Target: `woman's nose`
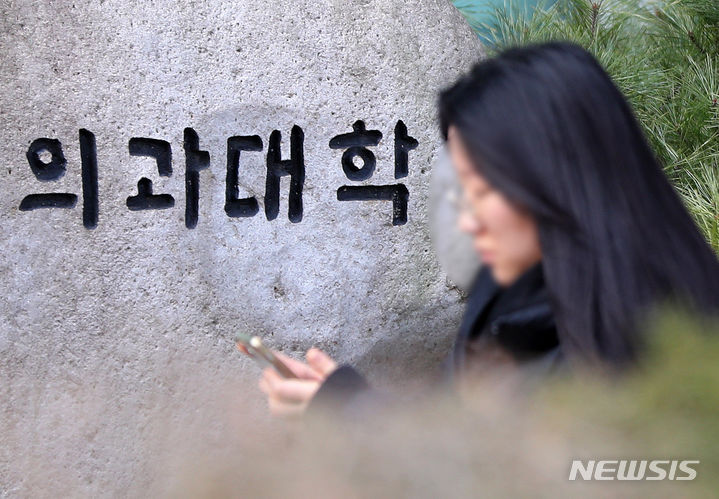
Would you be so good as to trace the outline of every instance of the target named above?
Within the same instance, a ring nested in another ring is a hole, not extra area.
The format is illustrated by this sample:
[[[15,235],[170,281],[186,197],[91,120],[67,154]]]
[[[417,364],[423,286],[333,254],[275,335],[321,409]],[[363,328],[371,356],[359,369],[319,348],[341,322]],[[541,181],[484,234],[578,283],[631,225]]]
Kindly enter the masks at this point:
[[[458,218],[458,226],[460,230],[469,234],[472,234],[478,231],[480,226],[476,218],[469,210],[464,209],[459,212]]]

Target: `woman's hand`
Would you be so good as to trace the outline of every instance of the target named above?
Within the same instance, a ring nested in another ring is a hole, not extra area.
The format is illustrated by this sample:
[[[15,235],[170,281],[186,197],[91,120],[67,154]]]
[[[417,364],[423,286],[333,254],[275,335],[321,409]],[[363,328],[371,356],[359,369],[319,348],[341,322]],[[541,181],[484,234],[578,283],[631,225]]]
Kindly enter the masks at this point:
[[[335,361],[322,351],[316,348],[310,348],[306,354],[307,363],[296,360],[278,352],[274,352],[298,377],[298,379],[286,379],[280,376],[273,367],[268,367],[263,370],[263,374],[259,382],[259,387],[268,397],[269,408],[272,415],[286,417],[300,416],[304,413],[312,398],[326,378],[338,367]]]

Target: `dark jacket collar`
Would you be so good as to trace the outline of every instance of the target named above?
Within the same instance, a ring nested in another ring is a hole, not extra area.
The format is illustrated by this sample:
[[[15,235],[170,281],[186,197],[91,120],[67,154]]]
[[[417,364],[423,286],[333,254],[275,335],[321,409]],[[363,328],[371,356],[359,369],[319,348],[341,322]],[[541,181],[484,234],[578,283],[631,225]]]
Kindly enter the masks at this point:
[[[491,270],[486,264],[481,268],[475,280],[468,298],[464,316],[453,351],[445,367],[455,370],[463,368],[467,342],[474,341],[481,335],[491,335],[503,347],[518,360],[530,360],[546,354],[559,359],[559,342],[556,331],[556,327],[545,284],[542,264],[539,262],[526,271],[513,283],[506,287],[500,287],[491,275]]]
[[[472,335],[486,334],[487,329],[507,351],[520,358],[541,354],[559,345],[553,313],[544,280],[542,263],[539,262],[526,271],[511,286],[499,290],[488,320],[488,327],[479,324],[479,329],[475,326]]]

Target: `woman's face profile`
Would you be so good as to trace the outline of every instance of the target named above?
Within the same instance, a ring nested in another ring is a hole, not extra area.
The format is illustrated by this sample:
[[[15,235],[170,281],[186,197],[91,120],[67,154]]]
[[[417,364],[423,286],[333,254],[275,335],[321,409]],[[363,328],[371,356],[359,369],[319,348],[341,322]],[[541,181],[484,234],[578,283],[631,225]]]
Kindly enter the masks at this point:
[[[472,236],[475,250],[480,254],[482,262],[490,266],[495,281],[502,286],[506,286],[514,282],[522,273],[541,260],[541,252],[536,224],[530,214],[512,204],[497,190],[493,188],[475,168],[458,131],[453,125],[448,128],[448,150],[462,189],[462,204],[465,208],[459,211],[458,224],[460,229]]]

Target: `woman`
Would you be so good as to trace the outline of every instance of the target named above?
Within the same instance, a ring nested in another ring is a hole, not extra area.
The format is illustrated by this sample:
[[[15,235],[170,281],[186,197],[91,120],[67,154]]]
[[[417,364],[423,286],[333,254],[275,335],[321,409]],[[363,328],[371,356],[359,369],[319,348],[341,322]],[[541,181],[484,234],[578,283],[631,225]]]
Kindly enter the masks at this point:
[[[471,235],[484,264],[473,287],[455,348],[446,365],[449,374],[475,369],[483,372],[495,364],[532,365],[551,372],[558,364],[570,368],[580,364],[615,370],[633,365],[641,355],[644,343],[639,326],[653,307],[671,301],[701,314],[719,315],[719,262],[663,173],[625,99],[595,59],[581,47],[566,43],[552,43],[508,50],[497,57],[479,64],[439,96],[440,126],[463,191],[460,226]],[[303,380],[284,380],[266,369],[259,385],[267,393],[273,414],[302,413],[319,389],[317,398],[344,403],[367,387],[362,378],[348,366],[337,369],[333,360],[317,349],[307,351],[308,365],[286,358]]]

